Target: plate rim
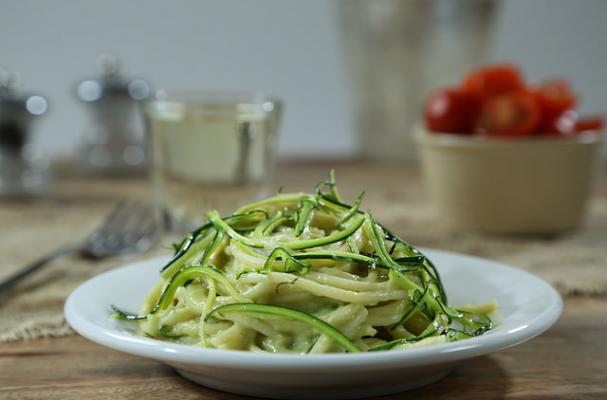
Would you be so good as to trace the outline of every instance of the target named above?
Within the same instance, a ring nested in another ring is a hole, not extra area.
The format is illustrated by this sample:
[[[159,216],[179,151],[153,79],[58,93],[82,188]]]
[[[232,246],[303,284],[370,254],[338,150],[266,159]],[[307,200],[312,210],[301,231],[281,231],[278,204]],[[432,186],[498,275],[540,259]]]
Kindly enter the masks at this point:
[[[336,353],[312,355],[263,353],[234,350],[200,348],[143,337],[132,336],[114,329],[108,328],[88,320],[78,312],[77,303],[89,287],[117,272],[155,262],[160,265],[162,260],[167,260],[166,256],[154,257],[124,265],[97,275],[79,285],[67,298],[64,308],[64,316],[71,327],[80,335],[96,343],[115,350],[164,362],[230,368],[254,368],[260,370],[297,370],[339,367],[343,370],[355,370],[373,367],[409,367],[448,363],[488,354],[511,347],[532,339],[549,329],[560,317],[563,307],[562,298],[549,283],[529,272],[500,262],[476,256],[448,251],[420,247],[421,251],[442,256],[469,259],[490,264],[494,267],[505,269],[512,273],[518,274],[543,286],[551,296],[546,308],[529,319],[520,329],[489,335],[485,335],[460,341],[398,351],[350,353]],[[108,303],[108,319],[110,309]]]

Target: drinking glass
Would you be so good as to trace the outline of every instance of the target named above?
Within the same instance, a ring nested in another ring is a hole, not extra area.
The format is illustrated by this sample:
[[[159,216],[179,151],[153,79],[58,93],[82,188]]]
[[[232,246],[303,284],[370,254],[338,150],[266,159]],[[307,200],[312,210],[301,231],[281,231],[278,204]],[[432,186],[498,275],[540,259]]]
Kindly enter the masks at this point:
[[[271,176],[275,160],[277,132],[282,110],[282,102],[272,96],[254,93],[202,92],[170,92],[160,91],[153,100],[148,101],[143,105],[147,135],[151,146],[152,164],[151,176],[156,205],[166,231],[180,233],[204,222],[206,212],[215,209],[225,216],[233,213],[239,206],[264,196]]]

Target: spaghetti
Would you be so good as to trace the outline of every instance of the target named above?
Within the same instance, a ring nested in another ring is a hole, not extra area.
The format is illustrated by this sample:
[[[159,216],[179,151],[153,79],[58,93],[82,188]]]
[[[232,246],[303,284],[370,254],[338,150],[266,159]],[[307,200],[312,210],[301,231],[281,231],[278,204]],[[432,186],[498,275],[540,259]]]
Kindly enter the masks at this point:
[[[209,222],[189,234],[175,248],[174,258],[161,270],[161,280],[148,295],[141,314],[130,314],[114,307],[114,317],[138,321],[143,334],[158,339],[211,348],[266,352],[325,353],[391,350],[459,340],[480,335],[492,328],[493,323],[488,315],[494,308],[493,304],[476,307],[456,308],[450,306],[437,269],[422,253],[377,222],[372,215],[360,209],[363,194],[351,205],[342,202],[332,172],[327,180],[317,185],[315,194],[283,194],[245,206],[232,215],[222,218],[214,210],[207,214]]]

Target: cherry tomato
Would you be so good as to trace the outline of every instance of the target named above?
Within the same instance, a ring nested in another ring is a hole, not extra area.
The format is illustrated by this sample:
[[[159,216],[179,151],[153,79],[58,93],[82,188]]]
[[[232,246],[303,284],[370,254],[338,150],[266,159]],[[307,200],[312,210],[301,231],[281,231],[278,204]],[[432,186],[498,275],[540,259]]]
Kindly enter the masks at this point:
[[[520,90],[524,88],[524,83],[519,69],[515,65],[505,63],[487,66],[473,71],[464,78],[463,85],[464,90],[485,99],[491,97],[511,92]]]
[[[532,134],[536,128],[540,118],[540,109],[534,96],[527,91],[518,91],[494,97],[489,99],[484,105],[477,123],[476,132],[484,135],[498,137],[520,137]]]
[[[447,88],[435,92],[427,99],[424,109],[424,117],[427,129],[433,132],[469,134],[473,133],[474,123],[480,109],[480,105],[476,98],[459,89]]]
[[[539,87],[534,89],[533,91],[539,102],[542,114],[544,119],[554,118],[561,115],[564,112],[575,107],[577,104],[577,98],[573,92],[568,81],[563,79],[554,79],[544,81]]]
[[[578,119],[578,115],[576,111],[572,109],[562,112],[561,114],[551,118],[547,118],[542,114],[540,120],[534,133],[543,136],[550,136],[569,135],[575,133],[575,125]]]
[[[575,125],[575,132],[596,131],[601,131],[605,126],[605,119],[601,116],[592,116],[590,117],[585,117],[578,119]]]
[[[532,89],[532,91],[540,106],[541,116],[541,121],[537,130],[539,134],[568,134],[573,131],[565,132],[557,126],[559,118],[567,121],[568,117],[565,113],[574,108],[577,103],[577,98],[571,89],[569,82],[563,79],[553,79],[544,81],[540,86]],[[572,113],[569,113],[570,118]]]

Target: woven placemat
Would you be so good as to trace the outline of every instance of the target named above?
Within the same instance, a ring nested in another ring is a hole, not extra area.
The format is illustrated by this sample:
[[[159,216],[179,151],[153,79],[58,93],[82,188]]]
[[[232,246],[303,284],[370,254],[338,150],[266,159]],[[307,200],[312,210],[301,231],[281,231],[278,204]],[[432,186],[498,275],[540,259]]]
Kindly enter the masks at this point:
[[[339,176],[343,194],[350,198],[356,195],[361,186],[368,189],[364,204],[379,220],[383,221],[398,234],[415,245],[443,249],[490,258],[523,268],[543,278],[554,285],[564,295],[607,295],[607,197],[601,196],[592,197],[584,226],[577,230],[550,238],[501,236],[459,232],[447,229],[437,222],[416,173],[404,173],[398,169],[375,169],[352,167],[340,170]],[[85,183],[75,184],[59,196],[47,201],[30,204],[0,203],[0,249],[2,253],[0,279],[61,244],[73,242],[82,237],[96,225],[119,197],[140,195],[146,183],[115,182],[106,184],[96,183],[93,188]],[[0,304],[0,342],[74,334],[63,319],[63,304],[68,294],[89,277],[123,264],[166,252],[159,248],[150,253],[133,257],[94,262],[74,256],[62,258],[24,282]],[[307,168],[293,184],[297,168],[282,170],[277,186],[283,181],[288,183],[284,190],[308,190],[326,172],[323,168],[311,171]]]

